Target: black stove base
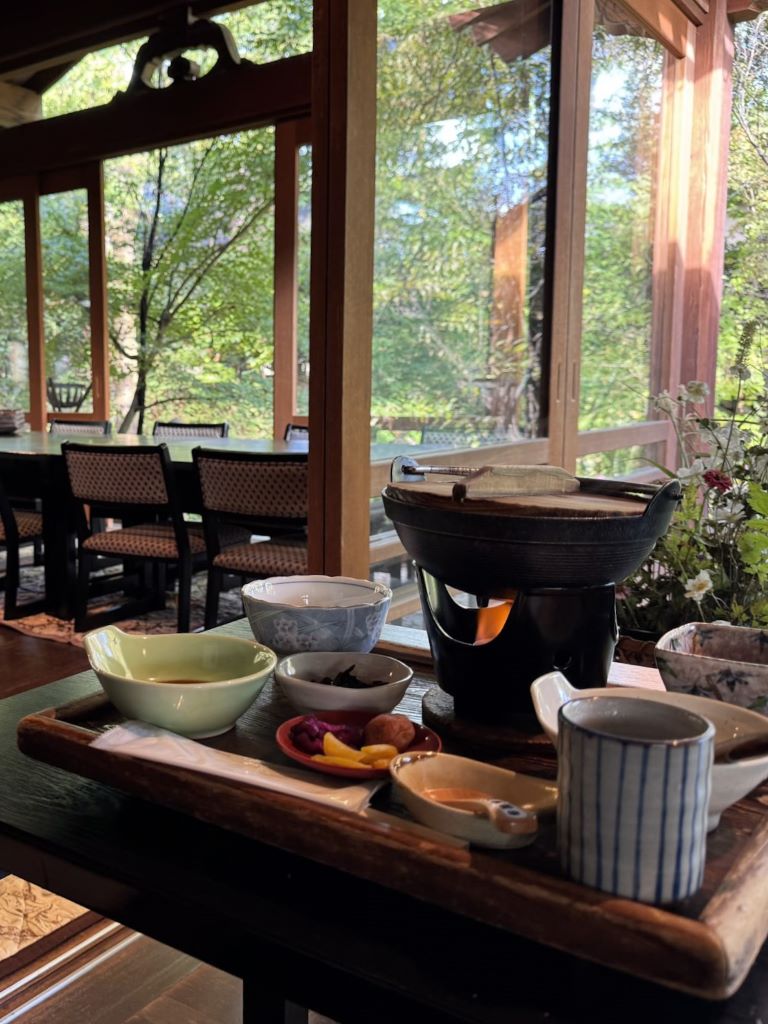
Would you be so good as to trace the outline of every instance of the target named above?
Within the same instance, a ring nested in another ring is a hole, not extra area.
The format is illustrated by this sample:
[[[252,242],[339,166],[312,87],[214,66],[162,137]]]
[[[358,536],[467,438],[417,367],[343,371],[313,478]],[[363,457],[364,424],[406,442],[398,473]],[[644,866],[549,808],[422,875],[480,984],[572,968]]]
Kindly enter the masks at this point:
[[[548,588],[522,590],[504,606],[465,608],[457,603],[442,582],[417,566],[417,580],[439,686],[453,697],[456,715],[466,720],[489,723],[509,722],[534,713],[528,689],[536,677],[556,669],[562,671],[572,685],[582,688],[606,685],[618,635],[614,585],[572,589]]]

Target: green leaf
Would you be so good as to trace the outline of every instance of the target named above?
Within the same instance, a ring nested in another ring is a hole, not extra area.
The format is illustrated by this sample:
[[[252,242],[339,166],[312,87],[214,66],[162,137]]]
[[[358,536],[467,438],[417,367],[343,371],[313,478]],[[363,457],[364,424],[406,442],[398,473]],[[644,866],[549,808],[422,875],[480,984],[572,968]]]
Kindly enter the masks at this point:
[[[747,501],[751,509],[759,515],[763,515],[768,516],[768,492],[758,482],[751,482],[748,487]]]

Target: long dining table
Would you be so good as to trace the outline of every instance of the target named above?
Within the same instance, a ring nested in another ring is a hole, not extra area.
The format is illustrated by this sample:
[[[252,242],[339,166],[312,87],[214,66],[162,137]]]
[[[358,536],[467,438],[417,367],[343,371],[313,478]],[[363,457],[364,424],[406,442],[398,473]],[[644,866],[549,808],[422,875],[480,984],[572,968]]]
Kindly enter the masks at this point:
[[[45,611],[63,620],[71,617],[76,571],[75,517],[66,500],[67,490],[66,473],[61,448],[63,440],[98,445],[106,444],[120,448],[156,445],[162,440],[168,447],[182,508],[187,512],[200,512],[201,504],[192,458],[192,450],[200,445],[243,452],[308,452],[307,441],[275,441],[266,439],[210,438],[154,438],[150,436],[122,434],[96,438],[79,435],[53,435],[43,432],[30,432],[25,434],[0,438],[0,478],[7,493],[17,498],[39,499],[42,505],[44,545]]]

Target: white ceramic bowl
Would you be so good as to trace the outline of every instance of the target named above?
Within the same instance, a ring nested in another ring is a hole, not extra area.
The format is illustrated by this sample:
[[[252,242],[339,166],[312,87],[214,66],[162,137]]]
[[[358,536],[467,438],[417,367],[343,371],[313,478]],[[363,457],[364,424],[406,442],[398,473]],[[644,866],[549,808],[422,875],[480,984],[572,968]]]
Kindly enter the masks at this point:
[[[265,684],[276,662],[275,653],[250,640],[211,634],[130,635],[112,625],[86,634],[84,644],[90,663],[109,699],[122,714],[193,738],[214,736],[227,731],[254,701]],[[187,682],[183,680],[204,680],[200,682]]]
[[[668,689],[697,696],[709,697],[768,715],[768,631],[720,622],[708,623],[692,622],[671,630],[662,636],[655,648],[656,663]]]
[[[331,710],[359,710],[377,714],[391,711],[403,698],[413,674],[413,670],[398,660],[382,655],[366,653],[324,652],[312,652],[290,655],[280,660],[275,667],[275,678],[281,691],[298,712],[303,714]],[[349,669],[362,682],[384,681],[379,685],[361,689],[330,685],[319,681],[335,675]]]
[[[242,587],[242,599],[254,638],[282,655],[308,651],[352,651],[369,652],[378,641],[388,610],[392,594],[390,589],[380,584],[346,577],[312,576],[289,576],[253,581]]]
[[[398,795],[415,819],[431,828],[482,846],[497,848],[512,848],[530,843],[536,834],[522,837],[500,831],[487,819],[472,812],[449,807],[423,795],[425,790],[440,788],[459,788],[474,789],[513,804],[540,817],[555,810],[557,801],[557,788],[554,783],[454,755],[430,752],[406,752],[394,758],[388,767]]]
[[[557,745],[559,707],[569,700],[590,697],[605,697],[653,701],[689,710],[711,721],[715,729],[715,749],[739,740],[762,740],[768,742],[768,724],[762,716],[742,708],[704,697],[646,689],[621,687],[577,689],[559,672],[552,672],[540,677],[531,684],[531,696],[538,719],[544,731],[553,743]],[[709,832],[718,825],[722,811],[745,796],[768,777],[768,754],[728,763],[717,763],[713,765],[708,821]]]

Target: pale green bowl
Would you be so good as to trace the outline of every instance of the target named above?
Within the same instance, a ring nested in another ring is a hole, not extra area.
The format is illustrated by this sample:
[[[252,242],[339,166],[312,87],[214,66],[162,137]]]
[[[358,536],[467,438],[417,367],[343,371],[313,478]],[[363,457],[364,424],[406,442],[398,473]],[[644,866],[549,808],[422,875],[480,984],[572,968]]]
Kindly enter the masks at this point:
[[[193,738],[211,737],[226,732],[254,701],[264,686],[277,660],[274,652],[254,641],[209,633],[197,634],[135,635],[125,633],[113,625],[86,634],[84,642],[89,661],[109,699],[122,714]],[[176,682],[163,682],[159,680],[180,680]],[[193,683],[182,680],[204,680]]]

